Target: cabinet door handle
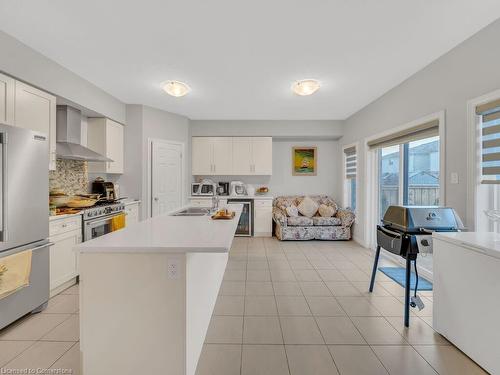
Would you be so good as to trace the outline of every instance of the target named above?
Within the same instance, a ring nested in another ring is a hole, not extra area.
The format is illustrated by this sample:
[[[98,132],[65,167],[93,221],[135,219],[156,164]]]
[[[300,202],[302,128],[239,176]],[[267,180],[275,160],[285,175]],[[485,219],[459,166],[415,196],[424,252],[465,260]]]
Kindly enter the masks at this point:
[[[213,171],[215,174],[216,170],[216,166],[214,163],[213,167]]]

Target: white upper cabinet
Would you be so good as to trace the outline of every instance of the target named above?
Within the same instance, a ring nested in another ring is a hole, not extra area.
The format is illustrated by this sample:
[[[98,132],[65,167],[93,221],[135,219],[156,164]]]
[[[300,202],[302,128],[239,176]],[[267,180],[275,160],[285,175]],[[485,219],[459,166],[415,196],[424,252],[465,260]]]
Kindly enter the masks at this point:
[[[252,143],[252,175],[272,175],[272,137],[251,137]]]
[[[4,75],[0,73],[0,123],[8,125],[14,125],[15,98],[15,80],[8,76]]]
[[[248,175],[252,175],[252,138],[248,137],[233,137],[233,153],[232,157],[233,161],[233,171],[238,173],[233,174]]]
[[[272,175],[272,137],[192,137],[192,175]]]
[[[101,173],[122,174],[124,170],[124,126],[116,122],[106,118],[89,118],[87,132],[87,147],[113,160],[112,162],[89,162],[89,172],[96,173]]]
[[[39,132],[43,133],[49,138],[49,170],[55,170],[56,166],[56,97],[52,95],[23,83],[15,80],[14,121],[14,125]]]
[[[225,137],[212,137],[213,157],[213,174],[218,175],[228,175],[232,174],[233,168],[231,155],[233,154],[233,143],[231,138]]]
[[[192,137],[192,175],[209,175],[213,173],[213,164],[212,151],[213,149],[211,139],[207,137]]]
[[[192,137],[192,175],[225,175],[232,174],[232,160],[228,156],[232,154],[233,145],[230,137]]]

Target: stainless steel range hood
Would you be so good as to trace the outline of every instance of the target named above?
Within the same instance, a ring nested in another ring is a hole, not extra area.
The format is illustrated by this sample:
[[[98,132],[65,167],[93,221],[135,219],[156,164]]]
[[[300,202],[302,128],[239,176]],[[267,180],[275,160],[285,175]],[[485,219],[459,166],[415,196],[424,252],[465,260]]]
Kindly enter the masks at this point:
[[[57,141],[56,146],[56,152],[58,158],[65,159],[80,160],[96,162],[111,162],[114,161],[86,147],[81,145],[81,111],[72,107],[64,105],[57,106],[56,129],[56,137]]]

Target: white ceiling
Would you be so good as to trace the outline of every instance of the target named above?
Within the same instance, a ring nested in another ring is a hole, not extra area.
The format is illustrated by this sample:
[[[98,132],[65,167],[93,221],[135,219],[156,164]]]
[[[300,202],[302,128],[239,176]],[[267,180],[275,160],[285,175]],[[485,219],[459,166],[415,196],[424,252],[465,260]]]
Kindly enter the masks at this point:
[[[381,95],[500,16],[500,0],[350,0],[165,0],[0,0],[0,26],[2,30],[95,84],[126,103],[144,104],[185,115],[193,119],[344,119]],[[292,80],[315,77],[323,83],[319,92],[310,97],[298,97],[290,91]],[[168,79],[180,80],[189,84],[193,91],[184,98],[172,98],[162,92],[160,83]]]

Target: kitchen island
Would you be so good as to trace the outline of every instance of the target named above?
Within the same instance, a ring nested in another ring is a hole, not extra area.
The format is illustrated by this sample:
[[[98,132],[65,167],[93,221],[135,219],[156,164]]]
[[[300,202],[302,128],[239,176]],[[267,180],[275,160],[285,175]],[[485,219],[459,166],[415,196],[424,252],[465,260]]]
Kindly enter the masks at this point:
[[[228,259],[228,255],[243,205],[236,204],[227,206],[237,214],[232,220],[213,220],[208,216],[173,216],[169,214],[146,220],[135,225],[82,244],[75,248],[80,252],[80,343],[82,370],[84,375],[133,374],[145,374],[194,375]]]
[[[433,325],[436,330],[487,371],[492,374],[500,374],[500,361],[498,345],[500,341],[500,326],[497,313],[500,309],[500,301],[498,297],[500,286],[500,234],[488,232],[455,232],[451,233],[435,232],[433,236],[434,254],[433,258],[434,264]]]

